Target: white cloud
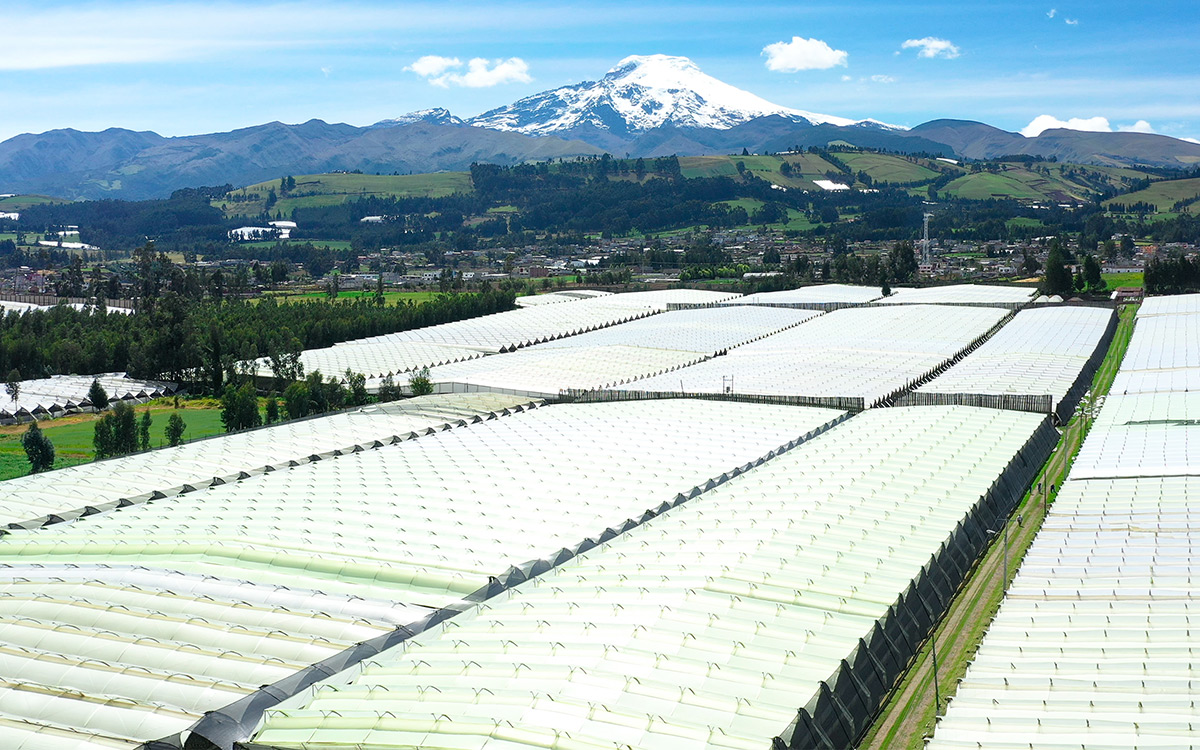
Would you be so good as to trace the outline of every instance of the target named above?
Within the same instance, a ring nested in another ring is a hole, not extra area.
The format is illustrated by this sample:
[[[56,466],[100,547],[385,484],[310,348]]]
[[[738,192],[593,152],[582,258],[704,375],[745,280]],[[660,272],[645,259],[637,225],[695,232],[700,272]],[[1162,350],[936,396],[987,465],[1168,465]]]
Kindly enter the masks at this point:
[[[1118,126],[1117,131],[1122,132],[1151,133],[1151,134],[1156,132],[1152,125],[1147,120],[1141,119],[1130,125]]]
[[[1065,18],[1064,20],[1066,24],[1071,26],[1075,26],[1079,24],[1079,20],[1077,19]]]
[[[427,55],[419,58],[410,65],[402,70],[413,72],[423,77],[429,78],[439,76],[451,69],[462,67],[462,62],[457,58],[451,58],[434,55]]]
[[[959,48],[948,40],[932,37],[925,37],[920,39],[908,39],[902,45],[902,49],[919,48],[918,57],[927,58],[933,58],[940,57],[948,59],[957,58],[960,54]]]
[[[1200,139],[1189,137],[1184,137],[1179,139],[1181,140],[1196,144],[1200,144]]]
[[[888,75],[877,74],[870,77],[870,81],[877,83],[882,83],[884,84],[893,83],[897,80],[893,77]]]
[[[789,42],[777,42],[763,47],[762,54],[767,56],[766,67],[773,71],[791,73],[803,70],[824,69],[847,65],[848,55],[846,51],[833,49],[826,42],[816,39],[807,39],[796,36]]]
[[[1034,137],[1049,129],[1066,129],[1093,132],[1112,132],[1112,128],[1107,118],[1099,116],[1088,118],[1071,118],[1065,121],[1057,119],[1051,115],[1039,115],[1019,132],[1026,137]]]
[[[845,82],[849,82],[853,80],[853,77],[849,75],[842,75],[841,77],[841,81]]]
[[[1047,18],[1052,19],[1057,15],[1057,10],[1056,8],[1052,8],[1047,14]]]
[[[430,84],[444,88],[452,86],[471,88],[484,88],[513,82],[526,83],[532,81],[527,63],[520,58],[515,57],[490,61],[484,58],[473,58],[467,64],[466,72],[457,72],[464,64],[457,58],[449,58],[431,55],[420,58],[411,65],[405,68],[426,78]]]

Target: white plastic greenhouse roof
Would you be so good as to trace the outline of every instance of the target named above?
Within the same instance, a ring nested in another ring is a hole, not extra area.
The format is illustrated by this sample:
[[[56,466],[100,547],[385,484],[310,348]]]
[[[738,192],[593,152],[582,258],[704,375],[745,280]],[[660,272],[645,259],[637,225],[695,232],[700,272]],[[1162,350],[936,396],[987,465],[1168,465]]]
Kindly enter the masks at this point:
[[[515,303],[521,307],[528,307],[572,301],[602,296],[609,296],[612,292],[597,290],[574,290],[563,291],[517,297]]]
[[[1068,481],[1056,500],[933,739],[929,750],[1005,750],[1028,746],[1043,750],[1109,750],[1115,748],[1200,748],[1200,681],[1195,673],[1200,627],[1200,586],[1195,551],[1200,545],[1200,513],[1190,499],[1200,493],[1200,477]]]
[[[778,396],[847,396],[864,398],[869,404],[890,394],[945,363],[1001,321],[1007,313],[995,308],[970,308],[924,305],[920,306],[866,307],[837,310],[817,317],[804,324],[730,351],[728,355],[712,359],[688,368],[624,385],[619,390],[655,392],[721,393],[731,386],[731,393]]]
[[[867,303],[881,298],[881,291],[879,287],[869,287],[838,284],[823,284],[780,291],[751,294],[721,303],[725,305],[777,305],[781,306],[849,303]]]
[[[796,326],[818,315],[818,311],[768,308],[764,307],[720,307],[677,310],[542,344],[539,348],[557,348],[616,345],[687,351],[713,355]]]
[[[1022,305],[1033,300],[1036,293],[1035,288],[971,284],[954,285],[918,288],[895,288],[891,296],[880,299],[873,304],[888,305],[921,304],[984,304],[1006,306]]]
[[[485,390],[541,398],[558,396],[565,388],[586,390],[616,387],[643,377],[676,371],[708,357],[697,352],[615,345],[554,348],[535,347],[434,368],[429,374],[437,392],[468,392]]]
[[[1137,315],[1139,320],[1159,315],[1183,315],[1200,313],[1200,294],[1176,295],[1147,297],[1139,307]]]
[[[1086,307],[1057,307],[1022,310],[983,345],[933,380],[917,389],[923,392],[1036,395],[1053,395],[1057,404],[1076,383],[1089,360],[1095,353],[1113,316],[1112,310]]]
[[[347,455],[31,531],[14,531],[0,547],[0,658],[7,681],[0,684],[0,746],[14,750],[43,750],[46,734],[70,738],[73,748],[90,750],[164,737],[187,728],[201,716],[368,638],[420,621],[443,605],[462,606],[461,599],[513,565],[551,556],[678,501],[696,487],[724,477],[843,415],[833,410],[673,401],[629,404],[561,405],[537,409],[369,451]]]
[[[466,359],[472,352],[495,353],[575,335],[665,311],[671,305],[708,305],[739,296],[731,293],[679,289],[661,291],[602,295],[561,304],[539,305],[408,331],[349,341],[324,349],[304,351],[301,358],[306,373],[318,369],[326,375],[341,375],[347,369],[374,378]],[[258,364],[261,372],[270,373],[269,363],[261,359]]]
[[[434,368],[429,375],[440,393],[485,390],[548,398],[568,389],[590,390],[614,387],[646,377],[669,373],[748,342],[757,341],[802,323],[820,314],[812,311],[751,307],[716,307],[676,310],[511,352]]]
[[[1200,549],[1200,513],[1194,500],[1200,493],[1200,394],[1183,392],[1108,395],[1066,481],[930,744],[928,750],[1091,750],[1200,748],[1200,682],[1195,667],[1200,649],[1200,574],[1195,550]],[[1143,367],[1162,343],[1160,322],[1168,321],[1176,336],[1195,336],[1200,320],[1194,299],[1160,298],[1166,301],[1142,308],[1117,384],[1130,372],[1125,367]]]
[[[681,507],[346,672],[269,712],[255,741],[274,747],[450,748],[488,750],[527,748],[763,748],[788,728],[798,709],[833,674],[1033,435],[1044,416],[957,406],[885,409],[866,412]]]
[[[98,380],[111,401],[124,400],[142,401],[174,393],[178,389],[174,384],[156,381],[146,381],[129,378],[123,373],[108,373],[97,375],[57,375],[49,378],[21,381],[19,397],[15,403],[6,396],[0,397],[0,420],[17,415],[24,417],[35,415],[39,418],[58,416],[63,412],[92,406],[87,397],[93,380]]]
[[[1109,395],[1074,463],[1069,478],[1075,479],[1177,475],[1200,475],[1200,392],[1186,393],[1160,393],[1132,395]]]
[[[495,394],[429,396],[386,404],[374,405],[319,418],[285,422],[253,431],[223,435],[179,446],[12,479],[0,484],[0,524],[25,522],[52,514],[67,518],[86,508],[105,509],[123,501],[140,502],[155,496],[166,496],[201,488],[215,482],[237,481],[247,475],[282,468],[341,453],[347,453],[388,444],[434,429],[442,429],[519,408],[530,400]]]

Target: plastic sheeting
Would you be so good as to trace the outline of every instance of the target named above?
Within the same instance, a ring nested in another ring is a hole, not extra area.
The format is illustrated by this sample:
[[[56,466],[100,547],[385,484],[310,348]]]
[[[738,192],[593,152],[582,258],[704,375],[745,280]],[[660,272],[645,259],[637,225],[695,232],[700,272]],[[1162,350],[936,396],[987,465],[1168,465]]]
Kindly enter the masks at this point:
[[[641,392],[722,393],[769,396],[860,397],[870,407],[914,386],[976,344],[1004,320],[1006,313],[999,309],[937,306],[897,306],[844,309],[827,313],[798,326],[730,351],[729,354],[677,371],[620,386],[620,390]]]
[[[176,384],[157,381],[145,381],[128,378],[124,373],[109,373],[98,375],[61,375],[43,379],[21,381],[19,396],[15,402],[5,396],[0,403],[0,424],[58,417],[70,413],[96,410],[87,396],[93,380],[98,380],[106,392],[111,402],[122,401],[140,403],[175,393],[179,389]]]
[[[255,430],[223,435],[181,445],[9,480],[0,484],[0,522],[12,528],[32,528],[147,500],[188,492],[335,455],[375,448],[430,432],[535,406],[528,399],[494,394],[431,396],[372,406],[304,420],[289,421]]]
[[[914,396],[920,397],[926,394],[952,402],[955,395],[979,394],[1009,396],[1047,395],[1051,397],[1051,407],[1062,424],[1068,421],[1080,399],[1091,385],[1091,379],[1106,353],[1118,320],[1113,310],[1077,306],[1023,310],[979,348],[937,377],[918,388]]]
[[[0,746],[41,750],[33,731],[69,733],[82,749],[105,746],[93,734],[143,741],[169,736],[176,747],[191,730],[228,748],[266,706],[456,613],[470,603],[532,577],[722,483],[845,416],[830,410],[666,402],[650,405],[562,405],[536,409],[363,452],[352,453],[39,529],[11,533],[0,548],[0,662],[21,679],[0,689],[0,701],[20,730],[0,721]],[[47,696],[41,708],[5,696],[33,691]],[[102,714],[77,711],[80,700],[104,704]]]
[[[868,287],[839,284],[823,284],[780,291],[751,294],[721,303],[725,305],[754,305],[778,307],[792,307],[802,309],[837,309],[844,306],[853,306],[865,304],[881,298],[880,287]]]
[[[1029,304],[1037,292],[1033,287],[1018,287],[972,284],[952,285],[915,288],[895,288],[891,296],[879,300],[872,304],[887,305],[928,304],[973,305],[992,306],[1016,309]]]
[[[391,649],[269,712],[254,742],[266,747],[403,747],[496,749],[521,747],[762,748],[775,736],[793,732],[797,706],[830,684],[836,697],[846,690],[841,680],[867,676],[842,665],[855,663],[864,638],[895,674],[936,613],[925,609],[943,606],[985,524],[1007,509],[1054,440],[1045,416],[957,407],[868,411],[588,553]],[[819,727],[828,722],[823,703],[813,713]],[[897,651],[886,652],[880,631],[893,638]],[[904,621],[904,616],[915,606],[921,619]],[[871,711],[859,701],[851,709],[866,716]]]
[[[1189,393],[1155,392],[1108,396],[1062,488],[929,746],[930,750],[1110,750],[1118,748],[1200,748],[1200,682],[1195,667],[1200,649],[1200,563],[1200,514],[1193,500],[1200,492],[1197,428],[1200,403]],[[1162,351],[1164,327],[1186,340],[1200,332],[1199,295],[1148,302],[1139,315],[1130,348],[1116,381],[1152,362],[1170,361],[1182,352]]]
[[[470,358],[472,354],[505,352],[622,323],[666,311],[672,305],[707,305],[739,296],[732,293],[680,289],[655,292],[639,292],[596,296],[560,304],[539,305],[418,329],[344,342],[325,349],[307,350],[300,357],[306,373],[319,369],[323,374],[340,376],[348,369],[371,379]],[[272,373],[268,361],[259,359],[258,367],[261,374]]]

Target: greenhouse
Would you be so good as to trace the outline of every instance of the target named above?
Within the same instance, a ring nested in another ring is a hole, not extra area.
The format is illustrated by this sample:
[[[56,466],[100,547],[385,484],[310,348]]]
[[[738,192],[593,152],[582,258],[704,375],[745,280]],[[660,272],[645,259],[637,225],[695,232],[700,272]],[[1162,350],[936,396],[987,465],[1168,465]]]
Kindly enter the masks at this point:
[[[99,375],[57,375],[49,378],[21,381],[19,395],[15,401],[6,397],[0,404],[0,424],[53,418],[72,413],[96,411],[88,397],[93,380],[97,380],[105,390],[111,402],[124,401],[130,403],[141,403],[175,393],[179,389],[175,384],[156,381],[145,381],[129,378],[123,373],[108,373]]]
[[[496,394],[432,396],[364,407],[316,418],[289,421],[255,430],[221,435],[177,446],[6,480],[0,500],[0,524],[16,527],[31,528],[165,496],[174,495],[328,457],[379,447],[430,432],[531,407],[527,400]]]
[[[423,328],[344,342],[324,349],[307,350],[300,356],[305,372],[320,370],[323,374],[341,376],[347,369],[373,379],[467,359],[478,354],[505,352],[626,322],[663,312],[671,307],[712,305],[738,294],[680,289],[657,292],[639,292],[597,296],[556,304],[544,304]],[[268,360],[259,360],[257,364],[260,375],[273,375]]]
[[[565,390],[589,390],[613,388],[650,376],[670,373],[753,341],[758,341],[796,326],[820,314],[814,311],[786,310],[752,307],[710,307],[676,310],[503,354],[434,368],[429,375],[438,392],[465,392],[485,390],[536,397],[556,397]]]
[[[788,747],[848,746],[912,654],[986,540],[985,530],[1013,506],[1056,441],[1048,416],[948,406],[868,411],[589,553],[577,557],[331,679],[269,711],[251,747],[442,748],[489,750],[525,748],[764,748],[776,737]]]
[[[1092,377],[1106,354],[1117,324],[1117,315],[1109,309],[1085,307],[1053,307],[1023,310],[980,347],[934,379],[920,386],[914,394],[901,402],[915,405],[925,403],[971,403],[979,395],[1013,397],[1046,395],[1050,397],[1038,410],[1054,412],[1061,423],[1067,422],[1079,401],[1091,385]],[[993,404],[1009,408],[1022,408],[1018,398]]]
[[[0,624],[7,681],[0,687],[0,745],[13,750],[97,750],[168,738],[164,747],[179,747],[190,730],[225,747],[246,735],[264,707],[452,616],[476,601],[536,575],[718,485],[829,427],[845,414],[830,410],[675,401],[646,404],[560,405],[536,409],[367,451],[315,462],[33,530],[10,532],[0,550]]]
[[[1114,387],[1102,408],[1039,532],[928,748],[932,750],[1110,750],[1118,748],[1200,748],[1200,683],[1195,670],[1200,626],[1200,588],[1195,551],[1200,543],[1200,514],[1194,503],[1200,484],[1200,393],[1156,389],[1125,395]],[[1137,372],[1152,378],[1157,364],[1192,364],[1195,348],[1170,351],[1173,344],[1194,340],[1200,328],[1196,295],[1147,300],[1138,316],[1133,338],[1115,384]]]
[[[882,295],[879,287],[868,287],[839,284],[822,284],[781,291],[754,293],[723,302],[722,305],[752,305],[829,310],[841,307],[865,304],[880,299]]]
[[[974,284],[957,284],[953,285],[915,288],[895,288],[892,295],[878,300],[872,304],[885,305],[933,304],[971,305],[990,306],[1017,309],[1030,303],[1036,294],[1036,288],[1031,286],[1023,287]]]
[[[734,394],[779,397],[853,397],[863,406],[878,405],[946,365],[1003,322],[1007,314],[999,309],[923,305],[919,306],[861,307],[830,312],[787,330],[730,351],[727,356],[718,357],[687,368],[619,386],[620,391],[649,394],[678,393]]]

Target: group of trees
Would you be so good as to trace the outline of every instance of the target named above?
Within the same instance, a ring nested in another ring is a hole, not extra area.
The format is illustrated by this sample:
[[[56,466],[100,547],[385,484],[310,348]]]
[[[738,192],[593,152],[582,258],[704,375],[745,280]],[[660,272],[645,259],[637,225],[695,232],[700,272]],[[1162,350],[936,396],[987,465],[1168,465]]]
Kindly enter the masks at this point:
[[[100,459],[125,455],[139,451],[149,450],[151,446],[151,433],[152,419],[149,409],[145,410],[140,418],[136,416],[134,408],[124,401],[119,401],[94,424],[93,444],[96,459]]]
[[[1180,254],[1167,257],[1151,259],[1144,268],[1144,286],[1147,294],[1176,294],[1200,291],[1200,257],[1187,257]]]
[[[515,293],[493,288],[476,294],[443,296],[421,304],[382,305],[372,298],[332,304],[323,303],[277,304],[269,297],[256,304],[239,301],[217,302],[206,298],[192,299],[172,290],[160,290],[146,301],[138,315],[81,311],[65,306],[0,316],[0,373],[18,366],[26,377],[42,377],[55,374],[127,371],[134,377],[183,382],[216,395],[222,393],[224,383],[257,358],[268,358],[279,373],[298,363],[299,350],[324,347],[343,341],[428,326],[512,309]]]

